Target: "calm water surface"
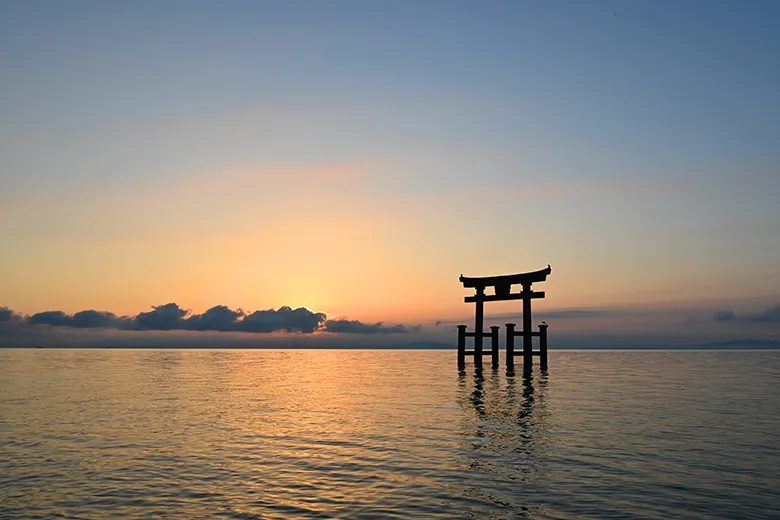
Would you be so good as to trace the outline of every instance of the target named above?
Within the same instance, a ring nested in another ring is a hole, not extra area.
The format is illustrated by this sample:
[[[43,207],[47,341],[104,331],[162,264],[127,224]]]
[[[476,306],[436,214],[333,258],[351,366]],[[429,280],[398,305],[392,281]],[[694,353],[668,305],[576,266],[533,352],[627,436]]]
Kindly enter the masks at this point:
[[[0,350],[0,515],[4,518],[489,518],[780,518],[780,352],[679,352],[553,351],[547,375],[535,369],[530,379],[493,371],[457,373],[454,352],[345,351],[61,350]]]

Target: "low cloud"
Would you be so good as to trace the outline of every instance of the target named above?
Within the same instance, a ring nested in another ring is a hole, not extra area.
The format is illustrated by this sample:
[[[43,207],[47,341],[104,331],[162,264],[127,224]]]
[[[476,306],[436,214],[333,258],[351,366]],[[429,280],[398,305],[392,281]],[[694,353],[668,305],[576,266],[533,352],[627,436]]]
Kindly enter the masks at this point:
[[[386,334],[419,332],[420,326],[407,326],[401,324],[386,326],[381,322],[370,324],[343,318],[329,321],[325,313],[312,311],[303,307],[294,309],[289,306],[246,313],[241,309],[234,310],[224,305],[217,305],[200,314],[194,314],[173,302],[153,307],[151,311],[142,312],[135,316],[119,317],[108,311],[86,310],[70,315],[62,311],[45,311],[22,318],[6,307],[0,308],[0,322],[17,321],[21,324],[50,327],[66,327],[80,329],[108,329],[146,331],[208,331],[264,333],[280,332],[310,334],[317,332],[356,334]]]
[[[624,309],[586,308],[539,311],[533,314],[535,320],[574,319],[583,319],[617,317],[626,315],[628,311]],[[484,318],[489,321],[521,321],[523,317],[522,312],[512,312],[510,313],[488,314]],[[444,325],[448,326],[472,322],[474,317],[463,317],[455,319],[440,319],[435,321],[435,326],[438,327]]]
[[[184,322],[183,318],[188,314],[188,311],[179,307],[176,303],[168,303],[168,304],[157,306],[153,306],[153,310],[148,312],[140,313],[133,319],[134,328],[142,330],[171,330],[184,329]]]
[[[228,307],[223,305],[219,305],[209,309],[204,313],[200,315],[194,315],[186,320],[186,328],[193,330],[200,330],[227,331],[236,330],[239,319],[245,316],[245,313],[240,309],[234,311]]]
[[[383,334],[406,333],[419,330],[420,326],[409,327],[399,324],[391,326],[385,326],[382,321],[371,324],[364,323],[358,320],[337,319],[335,320],[327,320],[322,329],[328,332],[351,334]]]
[[[255,312],[246,316],[239,324],[239,330],[250,332],[259,332],[259,333],[280,331],[289,332],[311,333],[316,331],[326,319],[326,314],[313,312],[303,307],[295,309],[286,306],[282,306],[278,311],[270,310],[255,311]]]
[[[774,306],[767,309],[760,313],[748,316],[746,318],[747,321],[759,323],[780,323],[780,304]]]
[[[32,325],[66,326],[72,326],[72,317],[66,314],[62,311],[44,311],[33,315],[28,318],[27,322]]]
[[[614,309],[574,308],[576,309],[568,309],[541,311],[534,313],[534,317],[543,320],[566,319],[584,319],[617,316],[627,312]],[[505,314],[488,315],[488,319],[501,320],[522,320],[522,312],[517,312]]]
[[[12,311],[6,307],[0,307],[0,322],[6,322],[11,321],[14,317],[14,312]]]
[[[71,321],[71,326],[77,328],[120,328],[122,324],[122,320],[116,317],[116,315],[110,312],[90,310],[86,310],[75,313]]]
[[[768,308],[758,313],[739,316],[732,310],[721,310],[714,313],[712,320],[716,322],[733,322],[762,323],[780,323],[780,304]]]
[[[736,316],[733,310],[722,310],[714,312],[713,320],[717,322],[721,322],[732,321],[736,319]]]
[[[130,323],[128,318],[117,318],[115,314],[108,312],[92,310],[86,310],[75,313],[73,316],[67,314],[62,311],[48,311],[37,313],[28,317],[24,321],[31,325],[41,325],[53,327],[94,328],[130,328]],[[11,313],[12,317],[20,319],[22,318]]]

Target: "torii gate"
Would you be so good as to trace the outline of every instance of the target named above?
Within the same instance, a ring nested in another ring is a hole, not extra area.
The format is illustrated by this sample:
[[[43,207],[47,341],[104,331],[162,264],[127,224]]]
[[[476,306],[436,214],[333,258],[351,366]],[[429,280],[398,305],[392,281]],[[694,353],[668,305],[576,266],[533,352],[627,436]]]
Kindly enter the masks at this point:
[[[531,369],[533,355],[539,355],[541,368],[547,369],[547,324],[540,324],[538,332],[532,332],[531,300],[545,297],[544,291],[533,292],[531,283],[544,281],[551,272],[550,264],[545,269],[525,273],[487,277],[464,277],[462,274],[459,278],[465,288],[474,288],[476,292],[474,296],[465,297],[465,303],[476,303],[475,322],[474,332],[466,332],[467,325],[458,325],[458,368],[465,367],[465,355],[473,355],[475,367],[482,368],[483,339],[486,335],[491,337],[492,368],[498,368],[499,364],[498,352],[499,348],[498,334],[499,326],[492,326],[489,333],[483,332],[484,302],[501,301],[523,299],[523,330],[516,332],[514,323],[506,323],[506,365],[508,370],[514,369],[514,336],[523,336],[523,357],[524,369]],[[474,337],[474,351],[465,351],[466,337]],[[537,353],[533,351],[533,336],[540,337],[540,349]],[[511,293],[511,285],[521,285],[523,290],[519,293]],[[494,287],[494,294],[485,294],[485,289],[488,285]]]

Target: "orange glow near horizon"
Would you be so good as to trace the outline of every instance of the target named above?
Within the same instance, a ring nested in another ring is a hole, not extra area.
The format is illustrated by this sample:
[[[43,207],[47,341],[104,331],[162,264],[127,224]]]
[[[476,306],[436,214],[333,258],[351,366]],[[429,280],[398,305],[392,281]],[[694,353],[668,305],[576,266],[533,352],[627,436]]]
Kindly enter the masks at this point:
[[[508,189],[483,186],[471,192],[461,188],[422,196],[371,188],[372,184],[386,182],[401,165],[374,160],[274,169],[230,168],[156,187],[142,187],[133,192],[104,195],[86,192],[71,200],[52,201],[52,205],[16,205],[22,227],[7,236],[7,253],[0,260],[1,304],[25,315],[52,309],[72,313],[91,308],[129,316],[172,301],[198,314],[218,304],[249,311],[290,306],[324,312],[330,317],[412,324],[471,315],[472,310],[462,299],[471,293],[459,284],[457,275],[484,276],[536,270],[552,264],[550,279],[537,287],[548,295],[534,306],[537,310],[715,301],[773,295],[761,269],[730,271],[728,263],[678,263],[671,271],[651,246],[609,250],[606,236],[583,236],[569,222],[570,197],[600,197],[613,204],[621,188],[597,189],[581,182]],[[513,214],[503,214],[516,205],[532,230],[544,226],[544,237],[533,235],[531,242],[545,245],[528,249]],[[63,222],[68,233],[36,235],[23,226],[47,229]],[[473,214],[462,210],[474,196],[485,210]],[[516,312],[517,306],[490,306],[490,312]]]

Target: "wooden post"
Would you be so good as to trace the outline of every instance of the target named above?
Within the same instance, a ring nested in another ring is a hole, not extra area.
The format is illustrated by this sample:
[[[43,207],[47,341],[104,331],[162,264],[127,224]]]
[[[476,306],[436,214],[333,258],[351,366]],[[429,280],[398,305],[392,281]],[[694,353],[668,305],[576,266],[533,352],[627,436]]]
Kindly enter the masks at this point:
[[[508,371],[514,371],[514,346],[515,328],[516,324],[512,323],[506,323],[506,367]]]
[[[547,334],[548,324],[540,324],[539,327],[540,349],[540,368],[547,371],[548,365]]]
[[[466,336],[466,325],[457,325],[458,333],[458,368],[461,369],[465,367],[465,358]]]
[[[532,339],[531,293],[531,283],[522,285],[523,303],[523,355],[524,369],[529,369],[532,365],[533,346]]]
[[[491,348],[492,368],[495,369],[499,368],[499,326],[491,326]]]
[[[484,301],[483,301],[485,289],[484,287],[476,287],[476,302],[475,325],[474,360],[475,368],[482,368],[483,343]]]

